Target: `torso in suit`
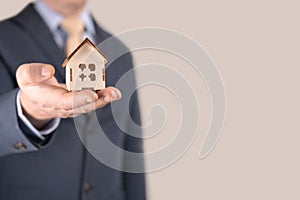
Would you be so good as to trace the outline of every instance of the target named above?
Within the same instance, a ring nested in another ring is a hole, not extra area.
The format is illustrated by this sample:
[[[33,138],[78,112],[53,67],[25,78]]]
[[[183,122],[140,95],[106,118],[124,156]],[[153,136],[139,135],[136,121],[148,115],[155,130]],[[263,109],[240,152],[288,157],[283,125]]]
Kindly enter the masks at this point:
[[[99,200],[103,199],[118,200],[145,200],[145,185],[144,174],[133,174],[121,172],[110,168],[99,162],[88,153],[82,144],[78,136],[72,119],[63,119],[55,132],[50,135],[46,144],[38,144],[29,137],[18,117],[16,111],[16,95],[18,90],[15,78],[15,73],[18,66],[24,63],[38,62],[52,64],[56,69],[55,75],[59,82],[64,82],[64,72],[61,65],[65,57],[64,52],[57,46],[46,25],[33,7],[31,3],[16,16],[0,22],[0,68],[1,72],[0,87],[0,199],[11,200],[73,200],[84,199]],[[108,138],[115,144],[124,149],[137,152],[142,152],[142,141],[129,136],[120,130],[113,120],[110,105],[96,111],[98,119]],[[106,72],[107,85],[113,86],[123,74],[132,68],[131,56],[128,54],[123,56],[112,64]],[[135,95],[131,101],[130,113],[136,122],[140,123],[139,111],[137,98]],[[96,31],[96,42],[99,43],[111,36],[95,23]],[[125,158],[121,155],[113,155],[123,163]],[[135,80],[131,80],[133,85]]]

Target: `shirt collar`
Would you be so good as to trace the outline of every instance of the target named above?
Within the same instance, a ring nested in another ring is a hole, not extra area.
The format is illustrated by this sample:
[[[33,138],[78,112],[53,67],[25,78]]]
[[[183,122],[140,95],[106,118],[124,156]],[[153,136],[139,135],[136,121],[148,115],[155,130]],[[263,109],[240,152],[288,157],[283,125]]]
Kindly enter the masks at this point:
[[[63,21],[63,16],[60,14],[51,9],[48,5],[41,0],[37,0],[34,5],[37,11],[40,15],[46,24],[52,32],[58,31],[57,30],[57,29],[61,23],[62,19]]]
[[[63,19],[63,16],[57,12],[56,12],[53,10],[45,3],[41,0],[37,0],[34,5],[37,11],[43,19],[51,31],[52,32],[58,31],[57,30],[61,23]],[[85,26],[85,31],[86,31],[91,34],[95,34],[96,33],[93,21],[91,16],[88,10],[85,8],[80,15],[80,19],[81,19]]]

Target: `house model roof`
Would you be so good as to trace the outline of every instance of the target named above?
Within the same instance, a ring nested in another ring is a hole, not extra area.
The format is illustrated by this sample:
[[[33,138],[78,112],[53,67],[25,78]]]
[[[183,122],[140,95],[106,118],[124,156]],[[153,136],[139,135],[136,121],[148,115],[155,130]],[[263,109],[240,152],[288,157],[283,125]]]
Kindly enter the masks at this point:
[[[104,57],[105,63],[107,63],[109,59],[105,56],[105,54],[98,49],[88,38],[85,38],[85,40],[70,54],[63,63],[62,66],[63,67],[65,67],[71,59],[83,45],[87,44],[89,45],[96,50],[97,50],[97,51],[100,55]]]

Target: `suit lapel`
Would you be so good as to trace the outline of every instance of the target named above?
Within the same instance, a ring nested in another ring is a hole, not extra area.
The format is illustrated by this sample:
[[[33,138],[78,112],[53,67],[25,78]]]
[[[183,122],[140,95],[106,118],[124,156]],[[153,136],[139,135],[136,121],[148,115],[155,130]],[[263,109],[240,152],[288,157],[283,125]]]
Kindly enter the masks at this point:
[[[56,77],[61,80],[59,81],[63,81],[65,80],[64,75],[65,74],[63,69],[61,65],[65,57],[64,51],[58,47],[54,39],[53,38],[49,29],[40,16],[34,8],[33,4],[31,2],[17,17],[16,15],[16,19],[32,37],[33,39],[47,58],[49,58],[50,63],[54,65],[58,76]]]
[[[95,38],[95,44],[97,45],[104,41],[106,39],[110,37],[112,35],[110,35],[100,28],[100,27],[95,20],[93,16],[92,17],[96,33]]]

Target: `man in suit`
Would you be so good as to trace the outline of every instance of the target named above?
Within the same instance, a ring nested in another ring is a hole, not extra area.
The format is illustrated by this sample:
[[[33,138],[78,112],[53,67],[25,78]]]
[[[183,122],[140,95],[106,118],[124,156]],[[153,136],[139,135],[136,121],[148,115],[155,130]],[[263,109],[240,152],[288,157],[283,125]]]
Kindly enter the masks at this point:
[[[121,98],[121,93],[118,89],[113,87],[121,77],[133,67],[131,55],[127,54],[122,56],[110,64],[106,71],[106,82],[109,87],[97,93],[91,91],[67,92],[64,85],[59,83],[65,83],[64,72],[61,65],[66,56],[66,45],[72,34],[63,25],[64,20],[70,18],[77,18],[83,25],[81,37],[87,37],[97,45],[111,36],[98,25],[85,7],[85,0],[38,0],[26,6],[20,13],[13,17],[0,22],[0,67],[1,71],[0,92],[0,199],[11,200],[25,199],[36,200],[75,200],[80,199],[141,200],[145,199],[145,179],[142,173],[128,173],[113,169],[98,161],[85,149],[76,133],[73,117],[80,115],[90,119],[84,114],[96,109],[96,116],[107,137],[117,146],[128,151],[137,152],[143,152],[142,141],[135,137],[130,136],[120,129],[114,121],[110,103]],[[137,96],[135,93],[125,107],[129,109],[130,116],[136,123],[140,125],[140,116]],[[109,58],[114,48],[126,48],[120,41],[108,44],[104,52]],[[111,155],[118,159],[122,165],[126,166],[126,155],[115,155],[112,151]],[[135,87],[135,80],[133,76],[128,82],[128,87]],[[93,128],[86,128],[86,135],[96,133],[89,133]],[[123,113],[125,109],[119,109],[118,113]],[[132,131],[128,121],[128,132]],[[125,122],[130,120],[124,118]]]

